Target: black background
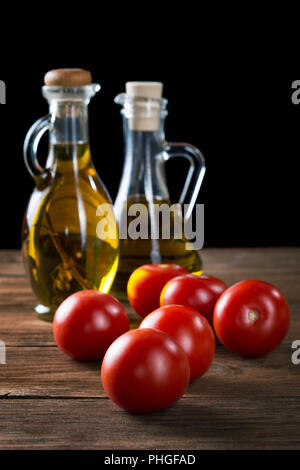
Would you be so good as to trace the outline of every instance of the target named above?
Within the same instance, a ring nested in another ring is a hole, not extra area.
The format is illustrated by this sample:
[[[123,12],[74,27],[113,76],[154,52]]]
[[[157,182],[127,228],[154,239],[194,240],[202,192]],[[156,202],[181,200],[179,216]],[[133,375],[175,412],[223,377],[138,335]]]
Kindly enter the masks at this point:
[[[207,171],[198,201],[205,203],[205,246],[259,246],[298,245],[298,161],[300,153],[300,106],[293,105],[291,101],[293,79],[283,78],[266,70],[258,74],[258,68],[246,69],[238,64],[212,68],[202,65],[195,41],[191,50],[188,42],[180,38],[172,45],[170,38],[167,44],[159,50],[150,41],[142,52],[137,49],[118,45],[86,42],[79,52],[69,47],[69,41],[62,50],[46,46],[46,53],[33,52],[34,43],[25,43],[17,51],[18,56],[8,55],[3,59],[0,77],[7,85],[7,104],[0,106],[1,206],[0,248],[19,248],[22,218],[34,184],[23,163],[22,146],[27,131],[35,120],[47,113],[47,103],[41,95],[44,74],[48,69],[63,67],[82,67],[91,70],[95,82],[99,82],[102,88],[90,104],[90,135],[93,159],[97,170],[114,200],[117,191],[123,165],[123,141],[120,110],[113,102],[114,97],[123,90],[127,80],[155,80],[164,82],[164,95],[169,101],[169,115],[166,121],[166,136],[168,141],[186,141],[200,148],[206,157]],[[168,181],[173,201],[178,197],[184,176],[178,168],[186,170],[185,164],[169,162],[168,167]],[[41,163],[45,157],[46,143],[41,149]],[[38,36],[36,42],[44,42]]]

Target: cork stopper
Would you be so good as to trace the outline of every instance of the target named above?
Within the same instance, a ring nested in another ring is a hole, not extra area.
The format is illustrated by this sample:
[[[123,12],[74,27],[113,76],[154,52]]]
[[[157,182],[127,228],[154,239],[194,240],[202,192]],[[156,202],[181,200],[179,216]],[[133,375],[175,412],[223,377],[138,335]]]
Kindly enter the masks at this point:
[[[44,82],[46,86],[53,86],[74,87],[78,87],[88,85],[92,83],[92,77],[90,72],[86,70],[78,68],[67,68],[65,69],[57,69],[48,71],[44,77]]]
[[[162,98],[163,84],[160,82],[126,82],[126,94],[131,98],[136,98],[135,110],[133,116],[129,118],[129,129],[135,131],[158,131],[160,128],[160,101],[155,101],[151,102],[147,105],[145,102],[138,102],[138,98],[142,98],[151,100],[159,100]]]
[[[163,84],[160,82],[126,82],[126,93],[131,96],[136,97],[154,99],[162,99]]]

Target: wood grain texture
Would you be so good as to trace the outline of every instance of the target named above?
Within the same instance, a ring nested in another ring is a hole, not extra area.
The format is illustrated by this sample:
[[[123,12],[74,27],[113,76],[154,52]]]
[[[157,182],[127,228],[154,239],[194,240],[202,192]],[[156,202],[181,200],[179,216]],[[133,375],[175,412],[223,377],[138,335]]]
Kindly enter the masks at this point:
[[[148,415],[134,415],[118,409],[109,399],[76,399],[78,400],[46,399],[25,400],[13,399],[3,400],[1,404],[1,422],[0,447],[8,449],[25,449],[29,447],[37,449],[53,448],[58,449],[210,449],[292,449],[299,445],[299,404],[295,398],[285,399],[283,408],[282,399],[258,399],[254,397],[246,398],[235,398],[184,398],[168,409]]]
[[[52,325],[38,320],[33,310],[35,300],[25,275],[20,253],[16,251],[0,251],[0,339],[6,343],[7,365],[0,365],[0,449],[25,449],[29,448],[46,449],[209,449],[300,449],[300,367],[291,364],[292,341],[300,339],[300,248],[282,248],[254,249],[208,249],[203,251],[202,255],[206,272],[222,278],[229,285],[244,279],[262,279],[278,286],[288,299],[292,313],[292,324],[288,335],[281,347],[266,357],[254,360],[247,360],[234,355],[218,344],[214,364],[204,377],[190,385],[183,399],[167,410],[149,415],[132,415],[121,410],[106,397],[100,381],[100,363],[81,364],[63,355],[56,347],[52,335]],[[139,319],[127,304],[127,310],[133,327],[138,325]]]
[[[87,398],[106,398],[100,379],[100,370],[101,364],[97,362],[89,363],[81,363],[73,360],[65,355],[55,347],[7,347],[7,365],[0,368],[0,397],[17,398],[28,396],[32,397]],[[240,397],[243,393],[247,399],[253,396],[261,398],[267,397],[280,398],[284,390],[285,396],[295,397],[295,385],[300,396],[299,376],[300,372],[291,362],[291,345],[283,345],[277,350],[268,356],[254,360],[249,360],[236,356],[218,344],[213,365],[203,377],[190,385],[185,396],[205,398],[216,397]],[[282,383],[284,379],[284,389]]]

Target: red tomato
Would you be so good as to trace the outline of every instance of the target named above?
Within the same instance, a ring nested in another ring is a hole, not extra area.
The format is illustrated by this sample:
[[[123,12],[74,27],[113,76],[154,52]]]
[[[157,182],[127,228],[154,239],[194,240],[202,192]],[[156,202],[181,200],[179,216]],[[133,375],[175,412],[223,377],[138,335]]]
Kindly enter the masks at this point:
[[[181,305],[169,305],[158,309],[153,312],[143,320],[139,328],[152,328],[157,329],[166,333],[173,337],[181,346],[188,358],[191,370],[191,375],[190,379],[193,380],[201,376],[208,370],[212,363],[215,351],[215,337],[212,328],[207,320],[195,310]]]
[[[285,298],[277,288],[265,282],[252,280],[248,281],[243,281],[227,289],[219,299],[215,307],[213,321],[215,331],[219,339],[227,348],[236,353],[246,357],[259,357],[264,355],[275,349],[282,342],[288,331],[290,320],[290,312],[288,304]]]
[[[142,317],[144,317],[154,310],[159,307],[160,293],[165,284],[171,279],[184,273],[188,273],[187,269],[175,264],[155,264],[151,265],[144,265],[136,269],[131,275],[128,282],[127,289],[128,298],[131,305],[138,314]]]
[[[165,333],[152,329],[136,329],[128,332],[121,336],[110,346],[105,355],[102,364],[101,375],[103,386],[108,396],[118,405],[128,411],[139,413],[156,411],[168,407],[183,395],[189,383],[190,375],[190,368],[186,354],[175,340]]]
[[[129,321],[124,307],[113,297],[107,294],[101,293],[95,290],[84,290],[73,294],[63,301],[57,310],[55,314],[53,326],[54,338],[59,348],[74,359],[85,361],[97,360],[101,359],[112,342],[129,329]]]
[[[173,304],[178,304],[190,307],[196,310],[204,316],[212,324],[213,311],[216,303],[221,294],[226,290],[227,286],[221,280],[211,276],[203,275],[186,274],[177,277],[168,282],[162,290],[160,300],[160,305],[163,306]]]

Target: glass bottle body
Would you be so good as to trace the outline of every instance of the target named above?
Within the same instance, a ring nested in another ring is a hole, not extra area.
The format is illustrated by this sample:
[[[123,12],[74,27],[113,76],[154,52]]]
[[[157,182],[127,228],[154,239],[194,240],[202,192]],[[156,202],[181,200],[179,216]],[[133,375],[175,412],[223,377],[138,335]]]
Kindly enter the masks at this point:
[[[120,235],[120,254],[118,271],[112,287],[112,293],[121,299],[125,298],[127,284],[130,274],[138,267],[144,264],[174,263],[183,266],[191,272],[198,272],[202,270],[202,262],[199,253],[193,249],[190,242],[185,238],[183,226],[181,231],[182,237],[176,237],[176,232],[178,220],[175,215],[182,215],[182,204],[172,205],[166,182],[165,163],[169,156],[166,152],[166,143],[164,139],[164,116],[161,112],[159,116],[160,125],[158,130],[138,130],[131,126],[132,113],[127,114],[126,109],[123,113],[123,121],[125,144],[125,159],[123,172],[117,197],[114,206],[116,217],[119,225]],[[140,222],[139,230],[143,226],[147,232],[136,238],[131,238],[129,227],[137,215]],[[154,211],[160,207],[166,209],[167,219],[156,217]],[[165,229],[164,224],[168,224],[167,230],[170,235],[164,238],[163,234]],[[150,115],[151,121],[158,111],[156,107]],[[138,205],[144,209],[140,213]],[[180,223],[185,224],[182,216]]]
[[[111,217],[106,219],[116,236],[112,238],[105,237],[101,238],[97,234],[97,225],[100,219],[96,215],[97,208],[103,204],[110,204],[110,198],[92,163],[87,132],[87,103],[79,100],[75,102],[65,100],[60,102],[53,100],[50,108],[51,114],[49,119],[50,135],[49,152],[45,171],[40,175],[35,177],[36,186],[30,198],[23,222],[22,243],[25,267],[33,289],[39,303],[35,310],[46,320],[51,320],[55,311],[60,303],[71,294],[82,289],[98,289],[103,292],[108,292],[113,281],[118,266],[118,242],[115,218]]]

